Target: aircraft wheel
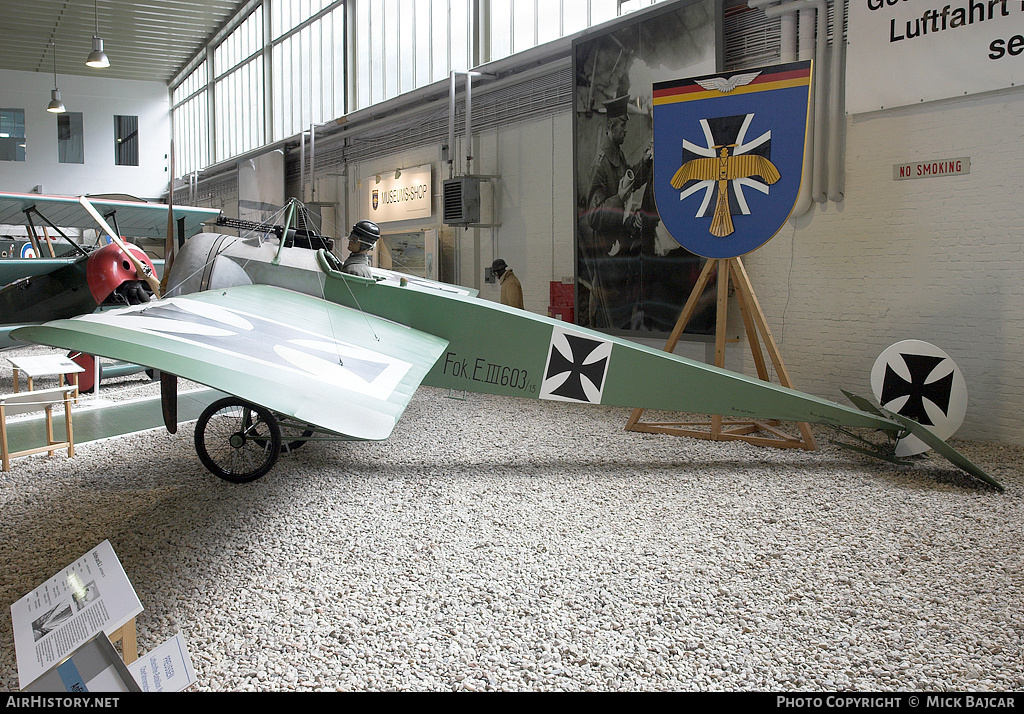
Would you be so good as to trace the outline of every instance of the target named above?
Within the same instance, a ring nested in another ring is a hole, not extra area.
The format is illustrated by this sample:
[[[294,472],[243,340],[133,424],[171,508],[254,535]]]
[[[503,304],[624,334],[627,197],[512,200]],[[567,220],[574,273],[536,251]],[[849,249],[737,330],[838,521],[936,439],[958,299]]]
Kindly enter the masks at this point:
[[[302,438],[295,438],[298,434],[292,435],[288,441],[283,441],[282,446],[282,453],[287,454],[297,449],[307,443],[309,437],[313,435],[313,430],[304,430],[300,433]],[[290,437],[283,434],[282,439],[287,439]]]
[[[200,416],[195,429],[195,447],[200,460],[209,471],[220,478],[235,483],[245,483],[259,478],[269,472],[279,458],[281,451],[281,433],[277,420],[269,410],[233,397],[227,397],[210,404]]]

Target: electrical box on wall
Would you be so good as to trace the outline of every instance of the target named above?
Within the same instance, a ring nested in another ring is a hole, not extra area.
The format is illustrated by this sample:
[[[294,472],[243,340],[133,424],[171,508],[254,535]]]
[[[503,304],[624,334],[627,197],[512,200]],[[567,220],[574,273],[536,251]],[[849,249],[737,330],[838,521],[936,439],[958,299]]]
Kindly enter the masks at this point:
[[[471,176],[466,176],[443,180],[442,192],[443,208],[443,222],[448,225],[468,225],[480,222],[480,178]]]

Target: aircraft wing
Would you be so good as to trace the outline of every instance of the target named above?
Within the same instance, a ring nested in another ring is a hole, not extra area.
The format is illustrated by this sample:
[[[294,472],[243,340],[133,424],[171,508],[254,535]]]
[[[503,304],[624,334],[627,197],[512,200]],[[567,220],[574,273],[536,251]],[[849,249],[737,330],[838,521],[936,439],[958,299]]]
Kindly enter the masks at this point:
[[[50,196],[38,194],[0,193],[0,225],[26,225],[24,211],[33,206],[54,225],[63,228],[95,228],[96,224],[93,218],[80,203],[78,197]],[[109,199],[97,197],[88,199],[102,215],[114,214],[118,230],[127,237],[166,238],[168,205],[147,202]],[[203,223],[218,218],[220,210],[185,206],[173,206],[174,221],[185,218],[184,235],[188,237],[201,230]]]
[[[360,439],[384,439],[390,434],[419,384],[449,344],[447,340],[311,296],[267,285],[246,285],[155,301],[136,306],[25,327],[13,332],[17,339],[119,359],[173,374],[220,390],[327,431]]]

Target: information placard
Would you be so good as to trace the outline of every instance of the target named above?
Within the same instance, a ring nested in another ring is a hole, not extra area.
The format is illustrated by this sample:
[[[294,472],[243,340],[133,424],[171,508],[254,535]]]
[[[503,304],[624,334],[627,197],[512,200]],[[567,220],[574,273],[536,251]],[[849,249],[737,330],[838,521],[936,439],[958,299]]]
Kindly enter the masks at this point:
[[[1012,87],[1019,83],[1024,66],[1024,2],[1020,0],[850,0],[849,6],[846,107],[848,113],[863,113]]]
[[[109,636],[141,612],[143,608],[108,540],[104,542],[11,605],[11,612],[20,687],[25,687],[101,631]]]

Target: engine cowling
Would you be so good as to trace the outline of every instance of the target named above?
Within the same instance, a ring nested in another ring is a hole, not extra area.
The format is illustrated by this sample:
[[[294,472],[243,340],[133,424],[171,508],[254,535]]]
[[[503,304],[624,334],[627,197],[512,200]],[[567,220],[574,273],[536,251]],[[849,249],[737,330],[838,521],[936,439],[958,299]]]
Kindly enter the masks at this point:
[[[145,276],[138,274],[134,266],[122,249],[115,244],[111,243],[91,253],[87,260],[86,277],[90,292],[98,305],[102,305],[116,290],[122,299],[117,301],[135,304],[148,301],[150,296],[146,287]],[[155,266],[142,249],[132,244],[124,244],[137,260],[150,268],[156,275]]]

